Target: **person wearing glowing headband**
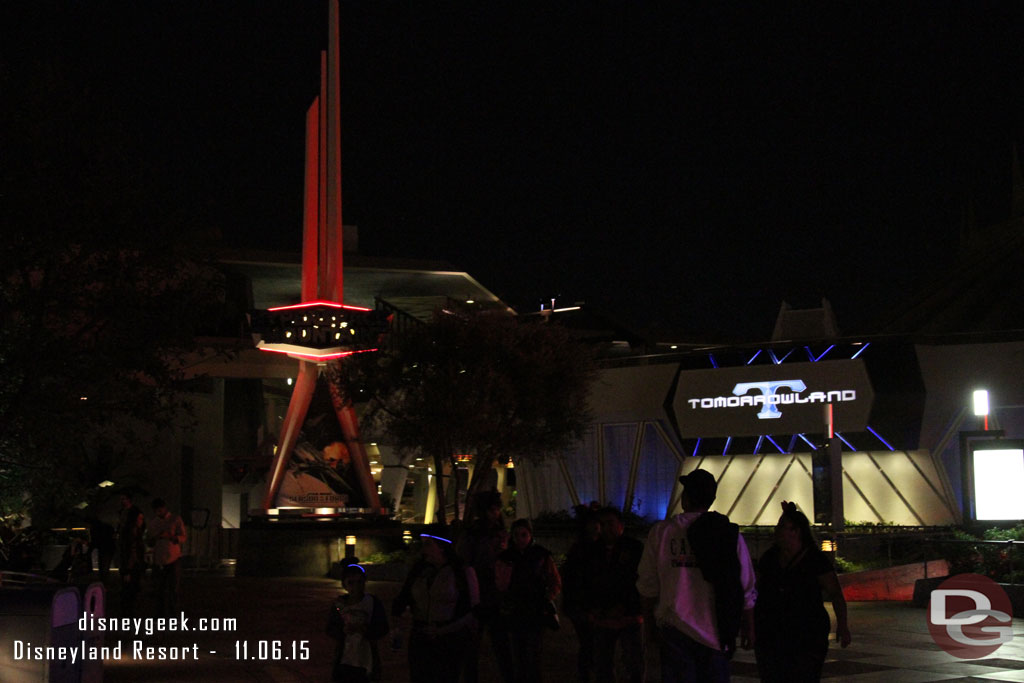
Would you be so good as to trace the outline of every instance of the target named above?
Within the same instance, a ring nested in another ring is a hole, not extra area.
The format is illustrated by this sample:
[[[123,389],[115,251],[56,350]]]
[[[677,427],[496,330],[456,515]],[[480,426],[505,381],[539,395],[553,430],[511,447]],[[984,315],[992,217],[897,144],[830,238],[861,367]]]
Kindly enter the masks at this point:
[[[401,591],[393,603],[392,614],[398,620],[407,610],[411,611],[412,623],[409,639],[409,670],[412,683],[431,681],[458,682],[464,661],[469,632],[477,625],[473,611],[479,603],[479,592],[476,574],[472,568],[464,565],[456,555],[451,539],[441,531],[421,534],[422,556],[411,569]]]
[[[380,679],[380,661],[378,641],[388,633],[387,616],[382,602],[375,596],[365,592],[366,580],[366,570],[356,563],[344,566],[341,579],[345,593],[335,599],[328,617],[327,633],[336,640],[336,645],[331,680],[335,682],[350,683]]]

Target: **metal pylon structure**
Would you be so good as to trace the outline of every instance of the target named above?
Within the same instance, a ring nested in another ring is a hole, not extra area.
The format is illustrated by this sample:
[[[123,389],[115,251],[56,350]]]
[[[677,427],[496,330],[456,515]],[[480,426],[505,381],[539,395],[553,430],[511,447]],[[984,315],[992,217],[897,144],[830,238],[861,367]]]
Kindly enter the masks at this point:
[[[289,461],[292,456],[311,403],[320,373],[328,366],[351,354],[375,350],[368,338],[380,331],[381,321],[374,310],[343,304],[343,235],[342,231],[339,52],[339,0],[329,0],[329,49],[321,54],[321,88],[306,115],[306,148],[301,295],[301,304],[270,309],[263,317],[266,332],[257,345],[261,350],[285,353],[299,361],[298,376],[281,429],[262,507],[265,511],[273,508]],[[381,511],[378,494],[371,475],[367,454],[360,437],[357,416],[350,398],[332,384],[331,400],[353,467],[368,508],[378,515]]]

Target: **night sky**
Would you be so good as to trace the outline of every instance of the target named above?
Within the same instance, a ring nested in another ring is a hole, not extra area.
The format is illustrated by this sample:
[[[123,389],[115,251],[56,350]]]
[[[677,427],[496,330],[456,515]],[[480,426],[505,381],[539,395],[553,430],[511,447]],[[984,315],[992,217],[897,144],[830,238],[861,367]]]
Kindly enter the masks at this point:
[[[782,299],[803,307],[830,298],[842,330],[868,329],[873,316],[955,262],[965,205],[982,225],[1009,217],[1011,150],[1024,134],[1024,8],[1020,3],[841,3],[784,5],[777,3],[391,2],[344,0],[342,10],[343,220],[358,225],[364,254],[447,260],[523,311],[556,296],[560,305],[582,300],[639,329],[706,340],[767,338]],[[0,11],[0,80],[7,178],[18,178],[26,164],[54,170],[56,204],[66,194],[61,188],[83,183],[142,213],[169,210],[233,247],[298,250],[301,238],[304,115],[319,85],[319,52],[327,42],[325,1],[244,2],[183,0],[113,3],[80,1],[5,3]],[[26,201],[9,182],[4,202]],[[37,119],[60,121],[60,137]]]

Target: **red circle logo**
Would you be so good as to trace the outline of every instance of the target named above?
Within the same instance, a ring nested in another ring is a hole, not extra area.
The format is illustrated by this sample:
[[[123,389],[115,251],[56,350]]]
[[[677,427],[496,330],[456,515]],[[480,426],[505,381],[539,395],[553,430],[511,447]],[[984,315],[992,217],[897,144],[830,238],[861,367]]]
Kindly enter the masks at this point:
[[[1012,639],[1012,604],[1006,592],[993,580],[978,574],[960,574],[949,578],[931,593],[928,609],[928,625],[930,634],[938,645],[949,654],[962,659],[975,659],[987,656]]]

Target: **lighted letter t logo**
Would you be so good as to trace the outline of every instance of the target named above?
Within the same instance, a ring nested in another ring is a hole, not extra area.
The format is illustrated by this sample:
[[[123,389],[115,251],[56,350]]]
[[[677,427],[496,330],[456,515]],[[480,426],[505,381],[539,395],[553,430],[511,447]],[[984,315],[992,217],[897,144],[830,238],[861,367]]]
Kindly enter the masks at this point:
[[[737,396],[745,395],[752,389],[760,390],[764,398],[764,402],[761,411],[756,415],[760,419],[775,419],[781,417],[781,413],[776,406],[777,401],[771,400],[775,395],[776,389],[783,387],[788,388],[797,393],[807,388],[803,380],[783,380],[779,381],[751,382],[736,384],[732,393]]]

